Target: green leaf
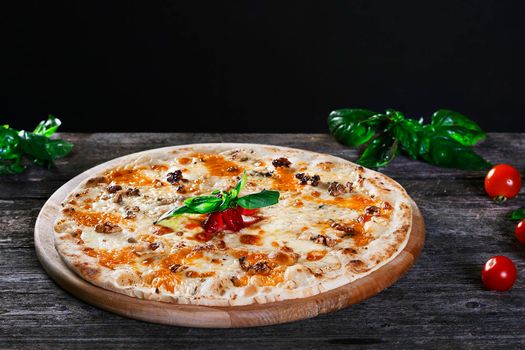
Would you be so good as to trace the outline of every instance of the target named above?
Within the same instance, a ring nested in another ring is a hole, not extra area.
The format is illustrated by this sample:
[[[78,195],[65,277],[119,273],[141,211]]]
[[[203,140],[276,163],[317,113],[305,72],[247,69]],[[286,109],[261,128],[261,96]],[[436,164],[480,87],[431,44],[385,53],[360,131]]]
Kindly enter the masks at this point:
[[[444,136],[447,135],[461,144],[465,146],[472,146],[485,138],[486,134],[480,127],[478,124],[460,113],[444,109],[436,111],[432,117],[432,121],[431,124],[436,133]]]
[[[403,119],[394,124],[392,128],[394,136],[399,143],[401,149],[408,155],[413,159],[417,159],[421,152],[421,142],[422,138],[421,135],[423,131],[423,126],[418,122],[412,119]]]
[[[524,219],[525,219],[525,208],[521,208],[516,210],[511,213],[510,218],[512,220],[520,221]]]
[[[253,209],[265,207],[273,205],[278,203],[279,198],[280,194],[278,191],[268,190],[264,190],[260,192],[248,195],[242,197],[237,200],[237,205],[238,205],[246,209]]]
[[[20,158],[16,158],[18,159],[13,159],[6,161],[0,161],[0,175],[5,175],[22,173],[25,169],[25,166],[21,164]]]
[[[52,161],[53,159],[48,152],[46,148],[46,145],[49,139],[45,136],[32,134],[25,131],[19,131],[20,141],[20,147],[24,153],[25,153],[40,161]]]
[[[384,166],[388,164],[395,158],[397,151],[398,146],[398,142],[394,136],[389,132],[384,132],[377,137],[373,140],[369,144],[357,162],[359,164],[368,168],[376,168]]]
[[[19,159],[21,156],[19,148],[20,138],[16,130],[11,129],[5,124],[0,130],[0,159],[8,160],[9,159]]]
[[[217,210],[218,211],[226,210],[227,209],[231,207],[235,206],[235,201],[237,197],[233,195],[233,191],[235,190],[229,190],[231,191],[223,192],[222,195],[222,202]]]
[[[465,146],[450,138],[437,135],[425,135],[425,140],[424,141],[428,143],[428,153],[421,155],[422,159],[433,165],[469,170],[484,170],[490,168],[492,165],[473,151],[472,147]]]
[[[24,131],[20,131],[18,135],[20,136],[20,147],[23,152],[35,159],[38,164],[48,164],[59,158],[63,157],[68,154],[72,149],[73,145],[67,141],[59,140],[52,140],[45,136],[35,134]]]
[[[405,116],[400,112],[396,110],[392,109],[387,109],[386,112],[386,116],[390,121],[395,122],[399,122],[401,121],[406,120]]]
[[[57,129],[61,124],[60,120],[50,115],[47,120],[40,122],[33,133],[15,130],[6,125],[0,126],[0,174],[13,174],[22,172],[26,169],[22,163],[22,159],[26,158],[41,166],[52,166],[54,160],[65,156],[71,152],[73,145],[69,142],[60,139],[52,140],[49,138]]]
[[[243,174],[237,184],[236,184],[235,188],[230,191],[229,191],[232,198],[237,198],[241,191],[245,186],[247,182],[247,175],[245,170],[243,173]]]
[[[223,202],[222,198],[215,196],[200,196],[196,197],[189,198],[184,201],[185,206],[189,208],[198,213],[203,214],[212,212],[219,208]]]
[[[339,109],[331,112],[328,118],[328,124],[330,133],[340,142],[348,146],[353,147],[361,145],[371,140],[375,134],[374,127],[384,119],[384,117],[375,112],[364,109]]]
[[[61,124],[61,121],[57,118],[51,115],[49,115],[47,120],[43,121],[40,122],[37,126],[33,132],[34,134],[41,135],[48,137],[49,137],[55,133],[58,128]]]
[[[73,148],[73,144],[67,141],[61,140],[62,139],[58,139],[54,140],[48,140],[46,144],[45,143],[46,150],[50,157],[54,160],[61,158],[69,154]]]
[[[164,220],[177,215],[184,214],[199,214],[199,213],[192,209],[184,205],[180,207],[175,207],[165,213],[158,219],[153,223],[156,224]]]

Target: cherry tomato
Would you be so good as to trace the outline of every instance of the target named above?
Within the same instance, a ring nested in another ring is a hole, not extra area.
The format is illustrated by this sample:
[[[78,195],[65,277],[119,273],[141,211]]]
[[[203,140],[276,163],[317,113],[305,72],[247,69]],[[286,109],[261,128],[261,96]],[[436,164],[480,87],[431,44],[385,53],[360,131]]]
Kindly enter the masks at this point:
[[[503,291],[511,289],[516,279],[517,271],[513,261],[504,256],[494,256],[485,263],[482,272],[482,280],[486,288],[490,290]]]
[[[517,225],[515,230],[516,236],[516,237],[520,242],[525,244],[525,220],[521,220]]]
[[[240,212],[237,208],[231,208],[224,211],[223,212],[223,218],[227,229],[236,232],[246,226],[244,221]]]
[[[256,214],[258,210],[259,209],[249,209],[243,208],[239,206],[237,209],[240,213],[241,215],[248,216],[252,216]]]
[[[485,189],[487,193],[491,198],[504,199],[515,197],[519,192],[521,188],[521,176],[518,170],[512,166],[507,164],[500,164],[493,167],[487,174],[485,178]]]
[[[210,214],[204,224],[204,228],[206,233],[212,233],[220,231],[225,229],[227,227],[224,223],[223,217],[223,213],[221,212],[215,212],[211,214]]]

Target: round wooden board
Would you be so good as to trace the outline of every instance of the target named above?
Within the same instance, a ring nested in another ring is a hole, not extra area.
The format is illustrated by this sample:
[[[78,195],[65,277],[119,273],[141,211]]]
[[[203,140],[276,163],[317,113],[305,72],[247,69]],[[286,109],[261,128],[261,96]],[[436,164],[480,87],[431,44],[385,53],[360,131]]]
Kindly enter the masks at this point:
[[[367,299],[390,286],[402,276],[413,264],[419,255],[424,244],[425,234],[424,220],[416,204],[412,200],[413,216],[412,229],[406,247],[393,260],[366,276],[344,286],[306,298],[243,306],[225,307],[217,307],[173,304],[135,298],[98,287],[82,279],[66,266],[55,249],[53,225],[60,209],[60,204],[65,198],[80,182],[107,167],[119,163],[123,158],[138,155],[134,154],[110,161],[90,169],[72,179],[55,192],[43,206],[36,221],[34,239],[37,256],[47,273],[63,288],[85,302],[120,315],[140,320],[164,324],[190,327],[219,328],[251,327],[284,323],[314,317],[321,314],[332,312]],[[238,147],[242,145],[249,148],[250,144],[220,144],[224,146]],[[183,146],[165,148],[168,150]]]

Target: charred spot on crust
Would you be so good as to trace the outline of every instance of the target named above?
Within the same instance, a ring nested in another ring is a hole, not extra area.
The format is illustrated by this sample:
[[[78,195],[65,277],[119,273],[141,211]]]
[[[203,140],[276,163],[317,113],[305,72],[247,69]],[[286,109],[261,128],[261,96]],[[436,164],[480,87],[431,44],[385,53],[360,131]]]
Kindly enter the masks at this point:
[[[337,243],[337,241],[335,239],[328,237],[324,235],[319,234],[319,235],[311,237],[310,240],[314,241],[315,243],[324,245],[328,247],[332,247],[336,245]]]
[[[357,250],[356,250],[352,248],[344,248],[341,252],[346,255],[350,255],[357,254]]]
[[[230,279],[232,283],[235,287],[240,287],[244,286],[244,285],[238,277],[234,276]]]
[[[114,195],[113,200],[113,202],[118,204],[121,203],[122,203],[123,197],[123,196],[122,192],[118,192]]]
[[[380,212],[380,208],[376,206],[367,206],[365,209],[365,214],[368,215],[374,216],[379,214]]]
[[[129,210],[125,212],[127,213],[126,214],[124,218],[127,219],[135,219],[136,217],[136,213],[133,211]]]
[[[272,160],[272,164],[275,168],[280,167],[284,167],[289,168],[291,164],[291,163],[288,159],[284,157],[282,157]]]
[[[100,177],[95,177],[88,180],[87,179],[86,186],[87,187],[92,187],[97,185],[101,183],[107,183],[107,178],[104,176],[98,176]]]
[[[226,249],[226,243],[222,240],[220,240],[214,245],[218,248],[216,249],[222,250]]]
[[[170,266],[169,265],[169,269],[172,273],[176,273],[184,270],[187,269],[187,266],[184,266],[180,264],[174,264]]]
[[[154,251],[160,247],[160,243],[158,242],[154,242],[150,243],[148,247],[150,247],[148,248]]]
[[[253,265],[251,266],[250,271],[252,271],[252,273],[259,274],[268,274],[270,273],[272,269],[271,268],[266,261],[258,261]]]
[[[108,185],[110,186],[106,187],[106,191],[109,193],[115,193],[121,190],[122,190],[122,186],[118,185]]]
[[[258,261],[252,265],[249,265],[248,260],[247,262],[246,257],[240,257],[239,260],[240,265],[243,270],[249,275],[253,275],[257,274],[266,275],[270,273],[272,269],[269,265],[267,261],[262,260]]]
[[[65,215],[69,215],[73,213],[74,211],[75,213],[75,209],[72,207],[66,207],[62,209],[62,211]]]
[[[367,270],[367,266],[366,265],[363,261],[359,260],[350,260],[347,264],[348,269],[355,273],[361,273],[366,271]]]
[[[184,179],[183,178],[182,171],[180,170],[176,170],[176,171],[168,173],[166,181],[173,185],[179,182]]]
[[[355,229],[351,226],[344,225],[336,222],[333,222],[330,226],[336,230],[343,233],[343,234],[339,236],[343,237],[348,236],[353,236],[351,235],[355,234]]]
[[[353,191],[353,187],[352,183],[348,182],[344,185],[338,182],[330,182],[328,186],[328,191],[330,195],[335,197],[341,195],[345,193],[349,193]]]
[[[392,209],[392,207],[390,203],[388,202],[384,202],[382,205],[382,209],[388,210]]]
[[[318,175],[313,175],[311,176],[305,173],[297,173],[295,176],[299,181],[301,185],[305,185],[309,183],[310,183],[310,185],[315,187],[318,186],[318,185],[320,181],[320,176]]]
[[[97,224],[95,227],[95,231],[98,233],[115,233],[122,232],[122,228],[119,226],[108,222],[104,222],[104,223]]]
[[[137,188],[128,188],[125,193],[126,195],[131,197],[132,196],[140,196],[140,190]]]

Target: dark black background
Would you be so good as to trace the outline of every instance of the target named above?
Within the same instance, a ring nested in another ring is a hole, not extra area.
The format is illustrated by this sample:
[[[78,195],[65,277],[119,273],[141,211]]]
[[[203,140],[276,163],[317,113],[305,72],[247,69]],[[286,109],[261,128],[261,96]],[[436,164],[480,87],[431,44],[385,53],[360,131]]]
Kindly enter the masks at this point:
[[[147,131],[268,132],[326,132],[326,117],[330,110],[343,107],[362,107],[377,110],[396,108],[413,117],[429,116],[437,108],[455,109],[473,118],[489,131],[525,131],[525,121],[521,114],[524,98],[524,28],[525,3],[521,1],[281,1],[63,1],[11,1],[0,4],[0,122],[7,122],[18,128],[30,128],[50,112],[64,121],[63,131]]]

